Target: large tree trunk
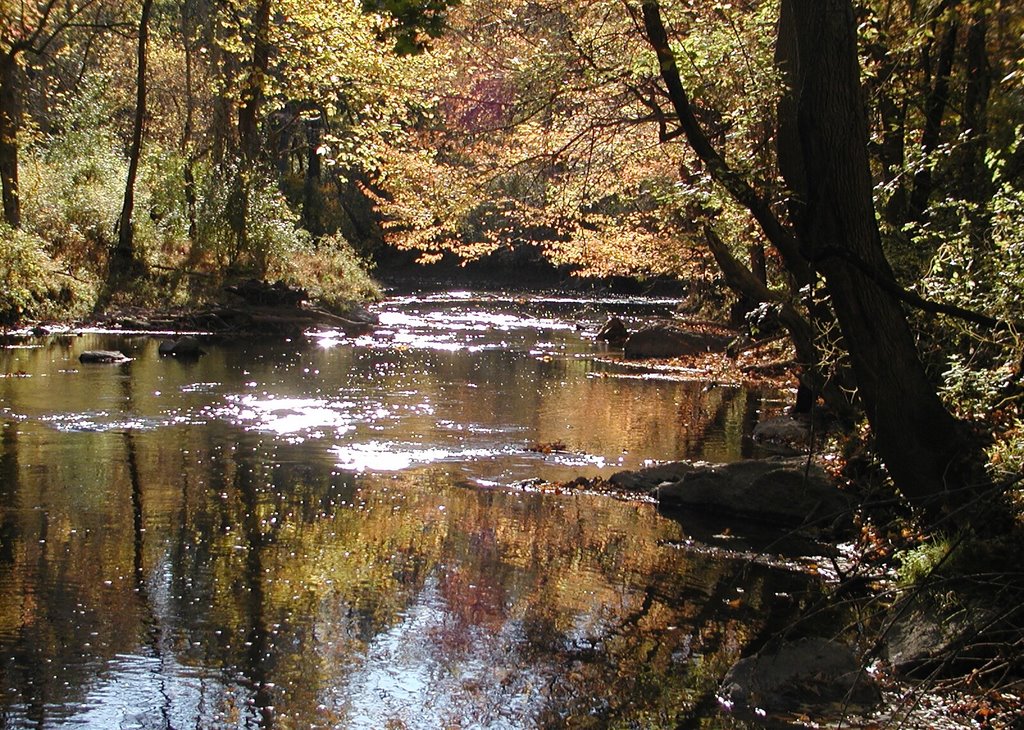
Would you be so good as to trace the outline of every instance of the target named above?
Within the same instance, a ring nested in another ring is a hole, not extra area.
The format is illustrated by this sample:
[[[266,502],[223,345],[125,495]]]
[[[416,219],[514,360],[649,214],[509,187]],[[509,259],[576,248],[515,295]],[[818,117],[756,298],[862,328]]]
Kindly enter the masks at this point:
[[[21,227],[21,220],[18,174],[18,142],[17,135],[20,124],[20,97],[18,83],[18,63],[15,55],[8,53],[0,57],[0,184],[2,188],[3,216],[6,223],[15,228]]]
[[[977,494],[984,485],[982,453],[942,404],[921,363],[911,331],[898,301],[885,290],[895,280],[883,253],[874,208],[867,150],[867,127],[860,85],[854,13],[849,0],[783,0],[779,34],[782,68],[788,83],[788,104],[781,106],[780,137],[799,139],[799,147],[784,150],[789,157],[782,169],[801,173],[786,175],[795,198],[793,208],[801,249],[823,274],[852,362],[860,398],[873,431],[879,453],[899,489],[910,502],[934,514],[953,510]]]

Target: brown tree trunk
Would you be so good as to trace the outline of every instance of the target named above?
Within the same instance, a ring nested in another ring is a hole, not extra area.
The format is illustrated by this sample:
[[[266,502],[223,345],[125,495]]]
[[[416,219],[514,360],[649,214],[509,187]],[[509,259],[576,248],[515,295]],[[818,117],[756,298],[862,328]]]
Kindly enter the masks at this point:
[[[940,47],[931,89],[924,103],[924,123],[921,140],[921,151],[927,157],[936,149],[939,143],[943,119],[948,102],[949,90],[949,82],[954,60],[959,24],[955,17],[949,20]],[[915,173],[909,201],[909,211],[906,219],[912,221],[921,221],[933,188],[933,178],[932,171],[926,159],[924,166]],[[956,3],[943,2],[937,12],[943,12]]]
[[[263,100],[267,73],[269,69],[270,57],[269,31],[270,27],[271,0],[260,0],[253,23],[254,31],[254,43],[252,57],[243,89],[241,103],[238,114],[238,128],[241,151],[245,159],[250,162],[255,160],[259,151],[259,138],[258,129],[259,115]]]
[[[20,125],[20,90],[18,84],[18,63],[15,55],[8,53],[0,57],[0,184],[2,188],[3,216],[6,223],[15,228],[21,226],[21,215],[18,174],[18,141],[17,136]]]
[[[110,272],[112,281],[134,273],[142,266],[136,254],[134,242],[134,220],[135,186],[142,150],[147,98],[147,84],[146,79],[149,24],[153,0],[143,0],[139,24],[137,70],[137,95],[132,140],[129,157],[129,166],[123,203],[118,225],[118,242],[115,247],[110,266]]]
[[[979,5],[974,9],[965,44],[966,83],[960,134],[965,141],[955,157],[958,180],[958,194],[964,199],[978,204],[977,209],[969,213],[973,232],[972,239],[978,247],[983,249],[991,246],[991,215],[986,204],[994,194],[994,184],[985,161],[988,145],[988,106],[992,83],[992,71],[987,52],[987,40],[988,19],[984,5]]]
[[[851,359],[861,400],[876,439],[877,449],[898,488],[911,503],[932,513],[954,510],[969,500],[984,486],[982,450],[965,437],[964,430],[943,406],[920,361],[912,334],[899,303],[881,284],[895,281],[882,249],[875,213],[867,152],[867,127],[860,85],[854,12],[849,0],[784,0],[780,28],[780,46],[796,53],[780,53],[790,104],[783,107],[780,125],[801,142],[784,168],[801,170],[803,174],[787,178],[793,190],[795,218],[800,245],[823,274]]]
[[[195,110],[195,96],[193,76],[193,39],[194,25],[186,3],[182,8],[181,29],[184,58],[185,116],[179,148],[183,159],[183,191],[186,204],[188,223],[188,238],[193,243],[197,235],[197,200],[196,183],[194,174],[195,158],[193,147],[193,137]]]
[[[320,237],[324,232],[323,217],[323,201],[321,173],[321,155],[319,150],[321,145],[323,122],[322,113],[315,116],[311,115],[304,121],[307,143],[307,158],[308,162],[304,181],[302,219],[304,226],[309,233],[315,237]]]

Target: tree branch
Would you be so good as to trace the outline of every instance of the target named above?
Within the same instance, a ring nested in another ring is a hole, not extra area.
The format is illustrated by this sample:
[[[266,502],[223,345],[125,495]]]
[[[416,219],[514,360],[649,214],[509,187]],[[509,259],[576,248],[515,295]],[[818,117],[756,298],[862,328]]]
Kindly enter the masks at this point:
[[[682,81],[675,55],[671,47],[661,15],[659,3],[654,0],[645,0],[641,7],[644,28],[649,42],[659,61],[660,73],[677,116],[679,125],[693,150],[704,163],[714,179],[726,189],[735,200],[748,209],[760,226],[773,246],[777,249],[785,260],[787,267],[801,286],[812,283],[813,273],[807,261],[801,254],[796,240],[748,181],[735,171],[712,144],[697,119]]]

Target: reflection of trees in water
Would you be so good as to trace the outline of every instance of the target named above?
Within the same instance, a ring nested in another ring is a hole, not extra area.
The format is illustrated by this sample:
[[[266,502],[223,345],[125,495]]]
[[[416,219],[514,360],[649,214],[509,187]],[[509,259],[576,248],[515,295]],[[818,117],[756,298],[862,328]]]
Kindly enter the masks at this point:
[[[101,667],[114,671],[118,655],[145,654],[158,660],[155,682],[172,708],[146,709],[179,719],[190,711],[195,726],[342,723],[359,715],[344,693],[383,635],[398,631],[424,605],[436,614],[417,638],[439,692],[448,692],[453,712],[495,719],[513,703],[541,723],[626,719],[654,724],[670,721],[696,699],[707,668],[735,656],[765,625],[773,609],[770,597],[783,579],[740,561],[708,557],[676,547],[682,532],[649,507],[588,495],[550,495],[457,488],[442,470],[356,478],[306,458],[302,448],[267,441],[219,423],[199,428],[83,434],[101,465],[82,491],[103,490],[103,501],[88,495],[89,510],[75,510],[84,496],[66,488],[65,471],[31,469],[19,461],[24,439],[4,433],[2,530],[12,579],[30,587],[19,603],[6,587],[0,596],[4,669],[5,705],[38,703],[37,725],[48,721],[41,704],[58,707],[79,703]],[[181,673],[194,678],[187,691],[199,697],[183,707]],[[43,510],[19,510],[19,489],[30,502]],[[60,666],[58,681],[43,676],[43,665]]]

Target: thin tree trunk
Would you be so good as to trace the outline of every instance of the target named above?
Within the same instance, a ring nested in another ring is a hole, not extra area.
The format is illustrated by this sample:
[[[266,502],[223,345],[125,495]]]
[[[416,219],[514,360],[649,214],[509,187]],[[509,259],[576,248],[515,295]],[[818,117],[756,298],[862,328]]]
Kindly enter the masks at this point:
[[[729,287],[747,299],[757,303],[772,304],[777,307],[779,320],[794,346],[797,361],[801,370],[800,377],[801,385],[816,398],[821,395],[840,421],[848,425],[855,422],[855,412],[840,383],[821,374],[818,366],[824,357],[815,341],[815,332],[809,321],[789,302],[772,293],[755,272],[748,269],[732,254],[728,247],[708,224],[703,229],[707,244]]]
[[[704,163],[712,176],[736,201],[748,209],[770,242],[783,257],[787,269],[801,286],[813,284],[813,274],[790,231],[782,225],[766,200],[731,166],[714,146],[697,119],[682,80],[661,15],[660,3],[653,0],[645,0],[641,5],[642,20],[649,42],[659,61],[660,71],[681,130],[693,150]]]
[[[185,116],[180,145],[183,162],[183,191],[186,203],[188,222],[188,236],[190,241],[194,243],[197,233],[197,206],[196,183],[194,175],[194,156],[192,145],[195,105],[195,95],[193,85],[193,25],[189,20],[188,3],[182,7],[181,33],[184,56],[185,88]]]
[[[948,103],[949,89],[949,82],[954,60],[959,24],[953,17],[949,21],[940,46],[932,87],[924,105],[924,124],[921,141],[921,151],[926,158],[936,149],[939,143],[944,114]],[[931,168],[927,159],[924,165],[915,173],[909,203],[908,221],[921,221],[933,188],[933,177]],[[956,3],[944,2],[940,9],[945,10]]]
[[[245,84],[242,93],[242,101],[238,115],[238,127],[241,150],[245,159],[250,162],[255,160],[259,151],[258,121],[263,99],[267,73],[269,69],[270,55],[269,30],[270,26],[271,0],[260,0],[253,23],[254,27],[254,43],[252,57]]]
[[[795,55],[782,54],[792,112],[779,120],[800,140],[799,159],[791,159],[786,167],[803,169],[794,187],[797,233],[801,245],[823,273],[857,378],[858,393],[875,436],[877,448],[898,488],[911,503],[928,511],[932,516],[955,509],[987,485],[982,470],[983,454],[941,402],[920,361],[912,334],[899,303],[877,281],[895,281],[882,249],[875,213],[867,149],[867,127],[860,85],[854,12],[850,0],[784,0],[780,28],[780,46],[795,51]]]
[[[985,5],[980,4],[973,12],[965,43],[966,85],[960,133],[965,142],[958,156],[959,193],[962,198],[979,204],[980,212],[971,215],[975,241],[983,248],[991,238],[991,221],[984,202],[990,200],[994,192],[992,178],[987,169],[985,159],[988,148],[988,126],[987,113],[992,84],[992,71],[986,45],[988,22]]]
[[[18,166],[18,131],[20,127],[20,90],[18,84],[18,66],[16,56],[9,53],[0,57],[0,185],[2,185],[2,197],[4,221],[12,227],[18,229],[21,225],[21,213],[19,193]]]
[[[134,238],[134,221],[135,187],[142,150],[147,100],[147,83],[146,79],[149,24],[153,0],[143,0],[139,25],[137,71],[137,96],[132,141],[129,157],[129,167],[122,209],[119,221],[118,242],[115,248],[111,263],[111,274],[114,279],[135,273],[142,266],[135,251]]]
[[[323,234],[324,228],[322,219],[323,197],[321,187],[321,160],[320,151],[323,123],[323,115],[318,113],[315,117],[311,115],[304,121],[307,145],[307,158],[308,162],[304,182],[302,218],[305,227],[315,238]]]

